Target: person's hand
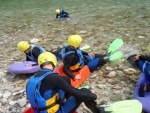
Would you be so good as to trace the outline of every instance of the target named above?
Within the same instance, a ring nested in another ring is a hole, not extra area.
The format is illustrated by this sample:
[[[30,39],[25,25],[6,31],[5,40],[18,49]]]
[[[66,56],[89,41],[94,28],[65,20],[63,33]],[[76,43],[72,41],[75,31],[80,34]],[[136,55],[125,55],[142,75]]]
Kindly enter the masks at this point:
[[[140,55],[136,55],[134,58],[134,61],[136,61],[140,59]]]
[[[94,53],[88,53],[88,57],[89,56],[93,58],[95,58],[95,57]]]
[[[74,79],[74,80],[78,80],[81,79],[81,75],[79,74],[75,76]]]

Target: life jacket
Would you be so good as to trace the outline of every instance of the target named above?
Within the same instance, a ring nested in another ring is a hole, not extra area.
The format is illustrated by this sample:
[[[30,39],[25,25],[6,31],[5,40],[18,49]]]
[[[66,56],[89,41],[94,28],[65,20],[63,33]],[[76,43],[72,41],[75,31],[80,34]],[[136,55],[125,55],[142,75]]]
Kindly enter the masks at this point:
[[[70,46],[65,46],[61,51],[61,55],[64,63],[65,61],[65,57],[70,54],[74,53],[78,56],[79,60],[79,61],[76,62],[75,65],[71,66],[70,69],[72,71],[76,70],[84,66],[84,59],[83,61],[84,58],[80,49],[78,49],[74,50],[69,47]],[[68,51],[67,52],[67,50],[68,50]]]
[[[64,98],[64,94],[65,94],[63,91],[58,89],[59,90],[50,89],[44,92],[44,96],[41,95],[40,90],[41,83],[43,79],[49,75],[49,77],[52,73],[53,74],[55,73],[50,70],[45,69],[41,69],[41,70],[32,76],[29,80],[26,87],[27,98],[28,98],[30,104],[34,111],[34,113],[53,113],[57,112],[57,109],[58,111],[60,105],[58,104],[57,100],[60,98]],[[40,72],[45,72],[44,74],[38,77],[36,77],[36,74]]]
[[[31,55],[27,55],[28,58],[32,61],[37,62],[37,58],[34,57],[32,51],[34,47],[36,47],[40,49],[40,53],[42,53],[46,51],[45,49],[39,46],[35,45],[32,44],[31,47]]]
[[[142,66],[141,71],[145,73],[146,74],[150,75],[150,62],[141,60],[142,61],[138,61],[141,66],[140,67]]]
[[[60,9],[60,16],[59,14],[60,18],[68,18],[69,17],[69,13],[66,12],[62,9]]]

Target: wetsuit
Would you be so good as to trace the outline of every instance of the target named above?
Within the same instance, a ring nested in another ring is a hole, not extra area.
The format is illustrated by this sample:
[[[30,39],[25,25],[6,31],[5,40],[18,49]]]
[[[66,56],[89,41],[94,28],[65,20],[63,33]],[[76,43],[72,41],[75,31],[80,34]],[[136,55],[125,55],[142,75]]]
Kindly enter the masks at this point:
[[[137,55],[132,55],[130,56],[129,56],[127,60],[130,62],[128,63],[130,63],[134,66],[138,67],[143,73],[145,73],[146,76],[149,81],[150,81],[150,56],[144,55],[140,55],[139,60],[135,61],[134,62],[134,57]]]
[[[64,11],[62,8],[60,11],[60,14],[56,14],[56,18],[60,18],[58,19],[65,18],[70,18],[69,13]]]
[[[38,59],[38,57],[41,53],[41,51],[38,47],[34,47],[32,50],[32,54],[34,58]],[[57,58],[57,60],[61,60],[61,55],[59,53],[61,49],[59,47],[57,50],[53,52],[52,51],[48,51],[54,54]],[[31,56],[31,50],[26,56],[26,61],[33,61],[27,56]],[[33,64],[36,65],[38,64]]]
[[[139,56],[139,60],[135,61],[134,62],[134,57],[137,55],[135,54],[133,55],[132,55],[127,58],[128,62],[132,64],[134,67],[138,67],[141,71],[141,72],[145,73],[146,78],[150,81],[150,56],[145,55],[141,55]],[[150,84],[145,84],[141,84],[139,91],[140,92],[138,92],[140,97],[144,97],[144,92],[145,94],[144,87],[146,85],[146,87],[147,92],[150,92]]]
[[[106,60],[104,60],[102,55],[98,54],[95,54],[95,58],[90,58],[92,57],[88,56],[88,53],[83,51],[81,51],[84,58],[83,59],[85,65],[89,65],[88,66],[91,72],[95,70],[99,67],[104,66],[102,65],[106,64]],[[72,54],[68,54],[63,60],[64,62],[64,66],[63,70],[66,75],[73,79],[74,79],[75,76],[74,75],[70,69],[70,67],[74,65],[75,63],[79,61],[79,56],[75,53],[70,53]],[[75,49],[71,49],[68,45],[68,47],[66,47],[65,51],[66,53],[70,51],[76,51]],[[76,70],[74,71],[76,71],[80,70],[78,69]]]
[[[41,53],[39,48],[35,47],[32,49],[32,55],[36,58],[38,59],[38,57]],[[31,60],[28,56],[28,55],[31,56],[31,50],[26,56],[26,61],[31,61]]]
[[[58,101],[60,102],[60,106],[57,112],[55,113],[70,113],[76,109],[77,108],[78,108],[81,103],[84,102],[87,107],[94,113],[100,113],[98,108],[96,106],[96,102],[93,100],[96,100],[97,96],[94,94],[89,91],[91,90],[85,89],[77,89],[71,86],[68,77],[62,77],[56,73],[54,73],[47,76],[42,80],[40,88],[40,93],[42,97],[44,97],[44,93],[48,90],[50,89],[55,91],[55,90],[57,91],[58,89],[64,91],[66,96],[66,100],[64,103],[63,100]],[[45,74],[47,72],[44,72],[40,71],[36,73],[35,77],[39,77]],[[50,71],[52,70],[47,69],[43,69],[45,70]]]

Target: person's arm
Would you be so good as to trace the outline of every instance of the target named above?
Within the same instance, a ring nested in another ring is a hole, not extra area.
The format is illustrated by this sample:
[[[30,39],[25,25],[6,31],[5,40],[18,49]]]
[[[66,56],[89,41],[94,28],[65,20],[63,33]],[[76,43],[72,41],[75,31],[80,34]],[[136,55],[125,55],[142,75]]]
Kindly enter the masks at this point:
[[[38,57],[41,53],[39,48],[35,47],[34,47],[32,51],[33,56],[36,58],[38,58]]]
[[[26,61],[31,61],[27,55],[26,56]]]
[[[68,12],[65,12],[62,14],[66,16],[64,17],[70,18],[69,13]]]
[[[55,51],[48,51],[54,54],[57,58],[57,60],[62,60],[62,58],[60,52],[62,48],[59,48]]]
[[[28,65],[29,66],[37,66],[38,65],[37,61],[36,63]],[[31,61],[27,55],[26,56],[26,61]]]
[[[84,51],[81,50],[82,54],[84,55],[88,55],[88,53]]]
[[[73,79],[75,78],[75,75],[71,72],[70,67],[74,65],[74,62],[80,60],[77,58],[79,57],[74,54],[70,54],[67,56],[66,57],[64,62],[64,66],[63,70],[65,74],[69,77]]]
[[[74,79],[75,77],[75,75],[71,72],[69,68],[70,68],[71,65],[69,64],[64,64],[64,66],[63,70],[66,75],[70,78]]]
[[[84,90],[75,88],[66,82],[63,78],[62,76],[61,78],[61,76],[57,74],[52,74],[54,75],[50,75],[50,76],[46,78],[47,83],[50,83],[48,84],[54,87],[54,89],[60,89],[64,91],[65,93],[75,97],[81,100],[96,100],[97,97],[96,94],[94,94],[89,91]]]
[[[57,20],[59,16],[57,13],[56,16]]]
[[[140,57],[139,55],[140,59],[148,61],[150,61],[150,56],[146,55],[140,55]]]

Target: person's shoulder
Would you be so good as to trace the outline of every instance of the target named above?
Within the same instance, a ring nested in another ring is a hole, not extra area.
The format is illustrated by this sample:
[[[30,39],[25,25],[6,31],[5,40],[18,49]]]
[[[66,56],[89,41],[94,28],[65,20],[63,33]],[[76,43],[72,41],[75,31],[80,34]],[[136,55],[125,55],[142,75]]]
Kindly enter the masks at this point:
[[[35,47],[31,50],[35,51],[39,51],[40,50],[39,46],[33,46]]]
[[[54,72],[54,73],[50,74],[45,78],[47,79],[51,79],[49,80],[55,79],[60,77],[60,75],[59,74]]]
[[[78,57],[75,53],[71,53],[67,55],[65,59],[66,61],[66,62],[70,63],[73,62],[78,59]]]

